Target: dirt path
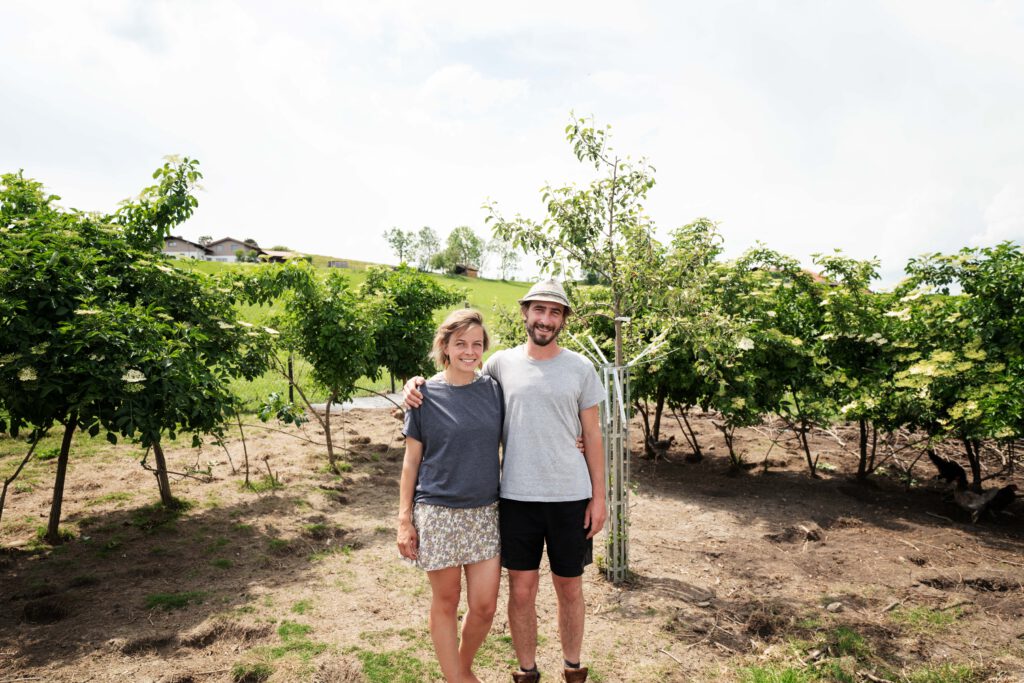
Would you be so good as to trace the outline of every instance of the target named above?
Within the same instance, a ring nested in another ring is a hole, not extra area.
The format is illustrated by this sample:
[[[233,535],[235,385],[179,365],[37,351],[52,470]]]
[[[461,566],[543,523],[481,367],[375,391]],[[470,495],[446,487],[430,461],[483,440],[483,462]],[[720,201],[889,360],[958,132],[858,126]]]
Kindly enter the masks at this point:
[[[77,539],[57,549],[32,548],[35,526],[44,523],[48,500],[46,463],[35,489],[11,495],[0,534],[0,681],[225,681],[270,671],[270,681],[438,681],[425,623],[430,596],[424,576],[396,559],[393,529],[402,446],[397,423],[386,410],[354,409],[335,427],[351,469],[338,477],[325,471],[323,449],[277,432],[250,430],[249,458],[264,476],[267,462],[284,486],[258,494],[242,490],[224,452],[171,449],[171,468],[210,467],[215,481],[179,480],[174,491],[193,506],[176,518],[149,506],[156,498],[154,482],[135,462],[139,453],[121,445],[72,461],[64,517]],[[843,474],[854,462],[829,440],[815,444],[834,471],[812,481],[795,451],[774,450],[772,468],[731,475],[713,427],[698,418],[697,428],[709,451],[703,463],[685,464],[678,446],[657,464],[636,458],[631,533],[632,582],[612,587],[592,568],[586,575],[588,622],[585,653],[598,681],[740,681],[745,667],[823,671],[823,680],[1024,681],[1024,505],[1002,521],[971,526],[932,486],[911,489],[881,477],[863,486]],[[502,589],[492,635],[479,657],[482,680],[505,681],[512,661]],[[554,674],[560,661],[552,592],[545,569],[539,601],[541,669]],[[747,431],[738,441],[753,458],[767,449],[760,434]],[[238,467],[242,446],[231,443],[231,456]]]

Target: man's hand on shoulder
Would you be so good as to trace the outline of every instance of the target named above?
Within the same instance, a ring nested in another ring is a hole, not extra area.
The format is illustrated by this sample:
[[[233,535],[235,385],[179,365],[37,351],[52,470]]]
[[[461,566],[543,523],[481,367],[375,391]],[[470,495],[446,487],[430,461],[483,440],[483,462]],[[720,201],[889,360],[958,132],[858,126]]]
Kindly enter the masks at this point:
[[[406,408],[417,408],[421,406],[423,401],[423,395],[417,388],[426,381],[422,376],[416,376],[409,379],[403,387],[403,403]]]

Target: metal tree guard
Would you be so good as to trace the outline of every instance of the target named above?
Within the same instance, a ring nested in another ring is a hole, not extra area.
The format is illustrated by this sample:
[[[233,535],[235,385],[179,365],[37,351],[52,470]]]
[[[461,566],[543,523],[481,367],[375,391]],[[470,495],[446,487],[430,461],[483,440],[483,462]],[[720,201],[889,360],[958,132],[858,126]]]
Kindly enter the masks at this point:
[[[630,399],[630,371],[640,360],[661,348],[665,341],[658,339],[650,345],[632,361],[623,366],[617,366],[609,362],[592,337],[588,337],[593,353],[574,336],[577,344],[599,369],[606,397],[600,408],[605,463],[607,519],[606,559],[604,571],[606,578],[615,583],[624,582],[629,576],[629,502],[631,453],[629,449],[629,424],[631,416]]]

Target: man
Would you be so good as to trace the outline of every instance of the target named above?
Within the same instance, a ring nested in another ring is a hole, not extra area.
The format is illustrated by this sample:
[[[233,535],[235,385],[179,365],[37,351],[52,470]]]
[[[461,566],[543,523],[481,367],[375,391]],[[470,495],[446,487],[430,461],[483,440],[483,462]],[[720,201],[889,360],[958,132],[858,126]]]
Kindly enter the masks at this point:
[[[519,303],[528,338],[525,344],[493,354],[482,369],[502,385],[505,401],[503,465],[499,506],[502,564],[509,573],[509,624],[520,669],[512,675],[516,683],[533,683],[541,679],[536,664],[537,628],[536,603],[540,563],[545,543],[558,605],[558,624],[564,662],[563,679],[569,683],[585,682],[588,669],[580,664],[585,612],[582,577],[584,567],[592,562],[592,538],[603,528],[606,518],[604,461],[598,407],[605,394],[594,367],[584,357],[558,345],[558,337],[572,311],[563,287],[553,279],[535,284]],[[415,378],[406,385],[406,403],[415,408],[423,399],[415,388],[423,378]],[[575,441],[582,435],[584,455],[581,459]]]

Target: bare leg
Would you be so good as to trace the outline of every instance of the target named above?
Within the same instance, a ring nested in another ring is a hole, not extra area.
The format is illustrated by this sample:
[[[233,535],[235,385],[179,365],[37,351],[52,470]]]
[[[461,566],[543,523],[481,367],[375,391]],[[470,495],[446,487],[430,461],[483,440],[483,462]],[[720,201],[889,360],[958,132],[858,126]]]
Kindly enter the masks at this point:
[[[536,599],[539,581],[539,570],[508,570],[509,580],[509,591],[508,614],[513,645],[520,667],[531,670],[536,664],[537,630]]]
[[[551,574],[558,601],[558,621],[560,638],[564,659],[570,662],[579,662],[584,632],[585,610],[582,576],[566,578]]]
[[[464,683],[480,683],[472,672],[473,658],[490,630],[495,611],[500,579],[500,560],[498,556],[488,560],[464,566],[467,582],[467,611],[463,618],[462,636],[459,652],[461,679]]]
[[[432,598],[430,612],[430,633],[441,670],[448,682],[460,682],[459,673],[460,669],[457,633],[457,612],[461,588],[461,567],[451,567],[427,572],[432,590]]]

